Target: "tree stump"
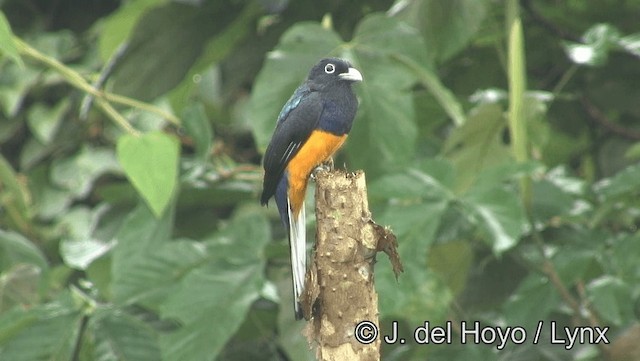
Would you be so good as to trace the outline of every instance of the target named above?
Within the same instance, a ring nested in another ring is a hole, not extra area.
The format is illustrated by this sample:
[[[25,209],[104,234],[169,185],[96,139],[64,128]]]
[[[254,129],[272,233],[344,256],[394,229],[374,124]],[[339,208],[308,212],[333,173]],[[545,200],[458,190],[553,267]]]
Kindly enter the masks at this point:
[[[309,321],[306,332],[309,341],[317,344],[317,360],[347,361],[380,360],[380,337],[367,344],[359,342],[354,335],[356,325],[362,321],[369,321],[378,326],[378,297],[374,287],[374,272],[375,256],[378,251],[383,251],[389,255],[396,275],[403,270],[396,251],[397,241],[389,230],[379,226],[372,221],[368,205],[365,176],[362,171],[351,173],[339,170],[321,171],[316,173],[316,240],[312,263],[306,275],[302,306],[305,317]]]

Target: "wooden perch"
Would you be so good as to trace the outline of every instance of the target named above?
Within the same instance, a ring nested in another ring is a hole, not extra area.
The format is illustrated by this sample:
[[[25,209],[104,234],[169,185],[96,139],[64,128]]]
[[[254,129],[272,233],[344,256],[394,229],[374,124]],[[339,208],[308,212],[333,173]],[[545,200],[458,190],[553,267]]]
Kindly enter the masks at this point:
[[[364,172],[349,173],[339,170],[316,172],[316,241],[312,263],[306,275],[305,290],[302,296],[302,308],[306,319],[310,321],[307,326],[306,334],[310,342],[317,343],[317,360],[345,361],[380,360],[380,337],[368,344],[362,344],[355,339],[354,331],[358,323],[366,320],[378,325],[378,297],[374,287],[374,268],[376,252],[383,251],[388,254],[397,275],[402,269],[396,250],[397,244],[395,236],[388,230],[372,222],[368,204]]]

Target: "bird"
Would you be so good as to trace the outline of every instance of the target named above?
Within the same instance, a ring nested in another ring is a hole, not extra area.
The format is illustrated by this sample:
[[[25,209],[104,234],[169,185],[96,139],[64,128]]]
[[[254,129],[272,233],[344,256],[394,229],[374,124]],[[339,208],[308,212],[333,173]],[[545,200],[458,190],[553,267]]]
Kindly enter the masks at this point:
[[[363,80],[362,74],[346,60],[338,58],[324,58],[311,68],[306,79],[295,91],[283,107],[277,119],[274,132],[265,152],[263,163],[264,172],[263,189],[260,199],[261,205],[266,206],[271,197],[274,197],[282,223],[287,231],[290,249],[295,318],[299,320],[302,316],[300,297],[303,291],[306,265],[305,195],[310,176],[314,169],[331,158],[344,143],[351,129],[358,107],[358,100],[352,88],[352,84]]]

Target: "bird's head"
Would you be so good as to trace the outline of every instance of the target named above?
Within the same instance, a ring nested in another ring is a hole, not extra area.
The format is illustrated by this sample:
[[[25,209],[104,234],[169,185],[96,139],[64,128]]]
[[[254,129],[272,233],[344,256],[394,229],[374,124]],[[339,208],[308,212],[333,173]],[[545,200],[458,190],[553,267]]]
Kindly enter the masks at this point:
[[[363,80],[362,74],[347,61],[339,58],[324,58],[309,71],[308,81],[320,85],[325,85],[340,82],[352,83],[353,82],[359,82]]]

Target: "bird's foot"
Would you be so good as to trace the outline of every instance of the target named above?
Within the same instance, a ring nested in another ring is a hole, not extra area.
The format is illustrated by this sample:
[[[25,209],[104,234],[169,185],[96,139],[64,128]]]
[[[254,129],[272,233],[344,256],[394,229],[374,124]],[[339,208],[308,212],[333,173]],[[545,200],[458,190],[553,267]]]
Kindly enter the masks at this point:
[[[310,177],[314,180],[316,179],[316,173],[319,172],[328,172],[333,170],[334,168],[334,162],[332,156],[325,161],[316,167],[311,173]]]

